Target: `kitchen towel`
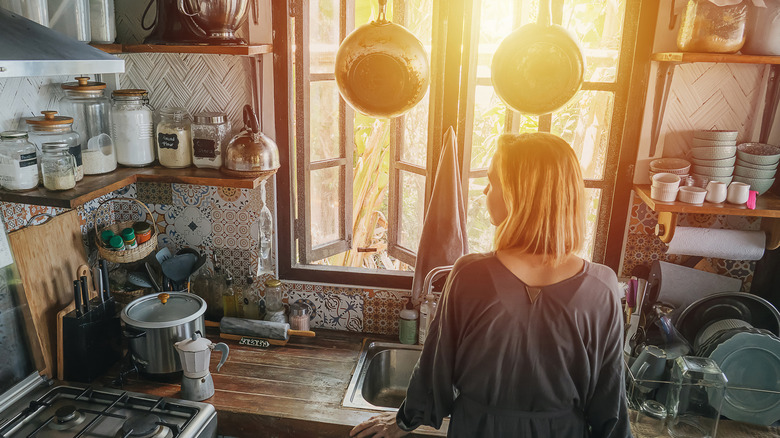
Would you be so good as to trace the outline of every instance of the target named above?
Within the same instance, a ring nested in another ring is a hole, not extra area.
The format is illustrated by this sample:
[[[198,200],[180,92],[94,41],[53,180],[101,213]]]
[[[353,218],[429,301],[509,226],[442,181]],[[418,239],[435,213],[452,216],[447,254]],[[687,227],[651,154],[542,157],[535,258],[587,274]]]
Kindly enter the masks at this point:
[[[673,254],[719,258],[733,260],[758,260],[764,255],[766,236],[763,231],[747,231],[685,227],[676,227],[673,237],[668,246],[667,254]]]
[[[427,207],[417,254],[412,289],[413,302],[418,303],[421,298],[423,283],[427,273],[432,269],[439,266],[452,265],[460,257],[468,252],[468,239],[466,231],[466,213],[457,154],[457,138],[451,126],[445,134],[431,195]]]

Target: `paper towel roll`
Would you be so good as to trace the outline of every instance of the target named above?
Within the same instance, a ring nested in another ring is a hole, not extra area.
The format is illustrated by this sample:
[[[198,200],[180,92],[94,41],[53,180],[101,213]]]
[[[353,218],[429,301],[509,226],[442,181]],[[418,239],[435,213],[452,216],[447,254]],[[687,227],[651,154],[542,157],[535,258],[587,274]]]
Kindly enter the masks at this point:
[[[762,257],[765,249],[766,234],[762,231],[746,231],[704,228],[677,227],[669,244],[667,254],[673,254],[708,257],[735,260],[757,260]]]

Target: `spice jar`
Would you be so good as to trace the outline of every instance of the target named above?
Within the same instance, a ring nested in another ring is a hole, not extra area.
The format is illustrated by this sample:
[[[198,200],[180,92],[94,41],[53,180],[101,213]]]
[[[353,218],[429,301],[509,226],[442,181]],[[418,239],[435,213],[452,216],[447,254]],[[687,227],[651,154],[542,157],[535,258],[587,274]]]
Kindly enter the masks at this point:
[[[30,141],[34,143],[42,154],[42,144],[49,142],[64,142],[69,145],[68,150],[70,154],[74,157],[76,164],[76,181],[83,179],[84,173],[81,151],[80,137],[76,132],[72,130],[73,118],[66,116],[57,116],[57,111],[42,111],[43,117],[32,117],[25,120],[29,129],[28,134]]]
[[[42,149],[43,153],[41,161],[41,169],[43,176],[43,184],[46,189],[54,191],[60,191],[74,188],[76,184],[76,161],[72,154],[69,152],[70,144],[66,142],[54,142],[50,143],[43,143]]]
[[[309,308],[301,304],[295,303],[290,306],[290,321],[289,321],[291,329],[296,330],[301,330],[306,331],[310,330],[310,323]]]
[[[135,236],[137,244],[141,244],[149,240],[150,240],[152,233],[152,229],[150,224],[146,222],[135,222],[133,225],[133,229],[135,233]]]
[[[117,163],[112,139],[110,135],[111,124],[110,115],[110,103],[108,98],[103,95],[107,84],[100,82],[89,81],[89,77],[76,77],[77,82],[62,83],[61,87],[65,90],[68,109],[74,117],[73,129],[79,134],[81,140],[82,158],[85,175],[93,175],[107,173],[116,169]]]
[[[192,146],[191,125],[188,113],[184,108],[175,107],[160,109],[160,121],[157,126],[156,131],[157,151],[160,164],[166,167],[173,168],[183,168],[192,165]]]
[[[717,1],[709,0],[688,0],[683,16],[678,35],[677,42],[678,48],[683,51],[694,52],[727,53],[735,53],[741,49],[745,41],[745,27],[747,19],[748,5],[744,2],[719,6]]]
[[[153,111],[150,105],[147,91],[142,89],[120,89],[112,92],[112,124],[111,135],[114,143],[117,163],[132,167],[142,167],[152,164],[155,159],[154,136]]]
[[[282,284],[280,280],[276,279],[269,279],[264,283],[265,304],[267,312],[276,312],[284,309],[283,306],[283,301]]]
[[[205,112],[203,113],[195,114],[192,126],[193,150],[193,164],[199,168],[211,168],[218,169],[222,164],[222,158],[223,150],[227,143],[229,131],[229,125],[226,121],[226,117],[225,113]]]
[[[127,227],[129,228],[124,228],[121,232],[121,236],[123,241],[126,248],[129,249],[137,248],[136,237],[133,228]]]
[[[29,141],[27,133],[23,131],[5,131],[0,133],[0,184],[4,189],[14,191],[30,190],[38,186],[39,182],[38,155],[36,146]]]

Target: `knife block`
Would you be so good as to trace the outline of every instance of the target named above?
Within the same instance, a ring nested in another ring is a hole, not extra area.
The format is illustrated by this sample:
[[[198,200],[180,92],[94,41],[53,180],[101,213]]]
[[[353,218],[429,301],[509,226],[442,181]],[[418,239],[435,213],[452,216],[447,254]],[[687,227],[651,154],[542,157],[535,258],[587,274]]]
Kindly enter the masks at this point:
[[[90,302],[91,310],[78,317],[75,310],[65,315],[62,322],[63,330],[63,345],[64,379],[70,381],[89,383],[105,373],[121,358],[121,346],[120,323],[114,300],[109,298],[103,305],[96,299]]]

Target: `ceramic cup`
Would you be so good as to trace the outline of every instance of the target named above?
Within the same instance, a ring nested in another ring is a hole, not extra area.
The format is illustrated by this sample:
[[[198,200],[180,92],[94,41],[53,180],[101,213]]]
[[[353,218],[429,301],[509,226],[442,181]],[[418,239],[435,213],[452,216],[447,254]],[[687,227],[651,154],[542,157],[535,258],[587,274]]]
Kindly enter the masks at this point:
[[[646,345],[631,366],[630,370],[638,388],[642,390],[650,390],[658,387],[666,366],[667,355],[663,349],[653,345]]]
[[[709,181],[706,188],[707,190],[707,194],[705,198],[706,201],[712,203],[721,203],[725,201],[727,197],[727,186],[725,183],[717,181]]]
[[[728,186],[727,195],[727,202],[740,205],[746,203],[749,197],[750,185],[745,183],[739,182],[733,182]]]

